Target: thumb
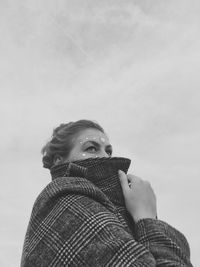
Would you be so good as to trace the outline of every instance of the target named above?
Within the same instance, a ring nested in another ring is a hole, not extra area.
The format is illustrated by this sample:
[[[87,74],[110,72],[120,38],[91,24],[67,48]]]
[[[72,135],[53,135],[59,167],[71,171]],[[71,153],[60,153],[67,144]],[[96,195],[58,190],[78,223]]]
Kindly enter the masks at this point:
[[[118,169],[119,178],[121,183],[122,189],[124,193],[128,191],[130,188],[129,188],[127,176],[123,171],[119,170]]]

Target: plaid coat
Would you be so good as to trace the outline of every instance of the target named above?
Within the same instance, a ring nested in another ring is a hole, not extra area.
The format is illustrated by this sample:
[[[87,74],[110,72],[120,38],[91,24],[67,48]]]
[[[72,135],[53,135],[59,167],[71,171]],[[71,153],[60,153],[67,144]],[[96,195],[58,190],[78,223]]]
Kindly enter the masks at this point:
[[[60,266],[93,267],[114,266],[127,267],[131,266],[136,267],[153,267],[157,266],[168,267],[176,266],[185,267],[191,267],[189,246],[184,236],[177,230],[161,220],[151,219],[145,219],[139,220],[136,225],[126,210],[122,191],[118,175],[118,170],[120,169],[127,173],[130,164],[130,160],[125,158],[99,158],[95,159],[88,159],[59,165],[51,169],[52,180],[41,193],[36,200],[32,212],[25,239],[24,244],[21,262],[21,267],[56,267]]]

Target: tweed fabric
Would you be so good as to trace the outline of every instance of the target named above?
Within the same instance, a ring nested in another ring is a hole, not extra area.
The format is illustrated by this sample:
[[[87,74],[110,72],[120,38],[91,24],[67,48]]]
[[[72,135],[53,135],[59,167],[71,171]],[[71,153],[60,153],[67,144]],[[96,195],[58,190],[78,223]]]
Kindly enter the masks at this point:
[[[97,158],[78,161],[57,166],[51,170],[52,180],[40,194],[36,200],[33,208],[24,243],[23,252],[21,262],[21,267],[44,266],[52,267],[65,266],[91,266],[104,267],[115,266],[127,267],[132,266],[137,267],[174,266],[191,267],[189,247],[186,239],[180,232],[166,223],[155,219],[145,219],[141,220],[135,224],[126,210],[122,191],[118,175],[119,168],[127,173],[130,164],[130,160],[125,158]]]

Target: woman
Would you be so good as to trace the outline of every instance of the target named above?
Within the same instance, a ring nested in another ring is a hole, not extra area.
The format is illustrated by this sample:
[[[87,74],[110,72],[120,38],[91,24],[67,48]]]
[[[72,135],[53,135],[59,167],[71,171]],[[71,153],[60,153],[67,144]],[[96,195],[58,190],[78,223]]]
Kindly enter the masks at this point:
[[[50,169],[52,180],[38,197],[34,205],[24,244],[21,267],[30,266],[92,266],[121,266],[125,267],[132,266],[136,267],[173,266],[192,266],[190,262],[190,253],[187,241],[181,233],[166,223],[157,219],[156,198],[150,183],[130,174],[126,175],[131,161],[125,158],[112,157],[112,147],[107,136],[102,127],[92,121],[81,120],[66,124],[62,124],[54,130],[52,138],[42,150],[44,167]]]

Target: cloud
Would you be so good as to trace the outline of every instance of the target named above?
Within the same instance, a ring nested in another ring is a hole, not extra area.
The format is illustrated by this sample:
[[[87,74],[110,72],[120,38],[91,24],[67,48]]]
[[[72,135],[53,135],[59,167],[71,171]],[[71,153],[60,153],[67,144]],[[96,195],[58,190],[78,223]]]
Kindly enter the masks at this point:
[[[183,228],[184,232],[189,232],[187,226],[191,217],[196,217],[196,207],[189,207],[192,202],[197,203],[197,196],[192,194],[196,189],[199,166],[197,159],[199,155],[198,139],[199,133],[199,78],[200,62],[199,13],[200,5],[198,1],[191,3],[187,1],[97,1],[93,0],[57,1],[52,0],[40,1],[9,1],[0,2],[1,43],[0,48],[0,77],[1,95],[0,102],[1,130],[0,134],[1,146],[1,161],[4,172],[2,180],[4,202],[8,193],[23,207],[23,214],[20,218],[24,221],[24,229],[34,197],[50,177],[41,169],[40,149],[50,136],[53,128],[60,123],[85,118],[97,120],[105,129],[114,145],[115,155],[123,155],[133,159],[132,171],[145,178],[152,179],[160,200],[161,215]],[[187,215],[187,210],[177,214],[177,210],[181,209],[181,201],[187,188],[189,197],[182,201],[189,209],[190,218]],[[25,188],[24,199],[31,198],[23,205],[21,187]],[[190,239],[195,246],[195,234],[191,234]],[[170,199],[177,200],[174,205],[169,204]],[[9,209],[10,214],[14,210],[11,204]],[[21,241],[24,233],[21,228]]]

